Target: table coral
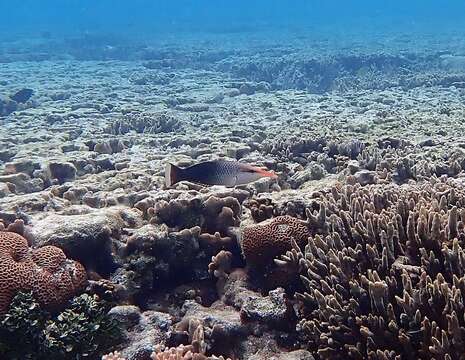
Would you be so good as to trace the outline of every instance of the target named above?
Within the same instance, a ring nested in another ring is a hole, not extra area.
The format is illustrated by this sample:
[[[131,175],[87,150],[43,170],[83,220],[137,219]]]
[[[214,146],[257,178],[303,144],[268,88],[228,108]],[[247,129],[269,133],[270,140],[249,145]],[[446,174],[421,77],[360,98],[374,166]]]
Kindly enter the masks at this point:
[[[34,250],[28,246],[27,240],[17,233],[5,231],[0,231],[0,314],[6,312],[12,299],[18,291],[31,291],[40,303],[47,308],[54,308],[64,304],[69,299],[85,286],[86,280],[86,272],[81,264],[67,258],[61,249],[53,246],[45,246]]]

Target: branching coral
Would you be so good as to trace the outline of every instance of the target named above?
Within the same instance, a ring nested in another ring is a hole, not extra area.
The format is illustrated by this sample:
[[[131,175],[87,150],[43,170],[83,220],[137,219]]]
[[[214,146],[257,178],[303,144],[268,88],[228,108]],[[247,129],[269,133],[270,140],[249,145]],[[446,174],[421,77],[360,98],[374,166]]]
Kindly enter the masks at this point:
[[[310,238],[304,250],[296,246],[275,263],[279,266],[297,266],[304,291],[295,295],[301,304],[299,330],[306,347],[324,359],[392,359],[409,358],[462,359],[465,352],[465,320],[463,314],[465,290],[464,262],[465,232],[465,196],[460,183],[449,181],[418,187],[347,186],[339,190],[335,190],[321,199],[326,211],[328,227]]]
[[[62,250],[54,246],[46,246],[36,249],[29,248],[26,239],[16,233],[5,231],[0,231],[0,314],[6,312],[12,299],[18,291],[31,291],[44,308],[55,308],[62,305],[83,288],[86,282],[86,271],[80,263],[67,259]]]

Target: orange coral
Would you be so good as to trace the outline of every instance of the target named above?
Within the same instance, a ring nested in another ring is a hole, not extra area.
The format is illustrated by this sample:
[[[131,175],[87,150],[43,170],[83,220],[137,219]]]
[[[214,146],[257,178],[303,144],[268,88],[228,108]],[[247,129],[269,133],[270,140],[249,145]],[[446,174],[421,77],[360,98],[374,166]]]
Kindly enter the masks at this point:
[[[310,234],[308,228],[307,223],[301,220],[288,216],[279,216],[266,223],[248,227],[243,230],[241,244],[242,250],[245,258],[248,264],[257,266],[264,265],[273,260],[274,257],[284,253],[292,248],[292,238],[299,245],[305,244]]]
[[[6,231],[0,231],[0,314],[7,312],[12,299],[18,291],[31,291],[38,301],[46,308],[53,308],[61,305],[83,288],[86,282],[86,273],[84,268],[80,263],[66,258],[62,250],[54,246],[45,246],[34,250],[28,246],[26,239],[17,233]]]

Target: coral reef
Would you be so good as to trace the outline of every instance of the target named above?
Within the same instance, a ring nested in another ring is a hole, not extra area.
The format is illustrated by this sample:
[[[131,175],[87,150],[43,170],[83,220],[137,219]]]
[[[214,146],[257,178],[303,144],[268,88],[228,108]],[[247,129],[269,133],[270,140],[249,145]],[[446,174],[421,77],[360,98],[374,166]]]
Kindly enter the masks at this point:
[[[91,33],[60,38],[48,35],[39,41],[0,41],[0,86],[5,94],[15,94],[19,89],[34,88],[34,96],[23,103],[4,96],[0,100],[0,263],[1,358],[93,358],[144,360],[171,358],[256,360],[261,359],[463,359],[465,324],[463,314],[465,225],[463,116],[465,109],[464,36],[394,34],[345,38],[333,34],[323,38],[316,32],[268,34],[253,33],[176,36],[138,42]],[[214,159],[234,159],[265,167],[279,174],[278,181],[266,179],[231,189],[182,182],[170,189],[165,188],[164,169],[167,161],[183,167]],[[106,331],[118,321],[124,336],[117,341]],[[85,267],[88,279],[85,294],[73,299],[84,289],[84,271],[77,261]],[[12,340],[23,340],[24,348],[11,347]],[[96,296],[111,303],[102,307]]]

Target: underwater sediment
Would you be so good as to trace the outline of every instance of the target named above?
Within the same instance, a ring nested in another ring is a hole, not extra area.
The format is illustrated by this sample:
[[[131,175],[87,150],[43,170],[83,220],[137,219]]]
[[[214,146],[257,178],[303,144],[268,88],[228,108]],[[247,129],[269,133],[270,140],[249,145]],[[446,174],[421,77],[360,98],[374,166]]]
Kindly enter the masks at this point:
[[[391,39],[390,48],[380,49],[369,43],[352,44],[350,53],[325,48],[325,43],[313,40],[311,49],[303,49],[300,39],[283,46],[236,44],[222,48],[207,45],[145,47],[111,42],[111,48],[91,39],[70,39],[48,51],[50,44],[0,44],[0,76],[5,95],[0,101],[0,358],[74,359],[82,358],[115,360],[168,359],[465,359],[465,300],[465,141],[463,137],[465,109],[465,65],[462,42],[448,42],[446,51],[435,47],[439,39],[422,38],[405,51],[406,38]],[[269,169],[279,175],[232,188],[182,182],[167,189],[163,173],[167,162],[184,167],[219,158],[240,161]],[[33,89],[29,99],[13,100],[20,89]]]

